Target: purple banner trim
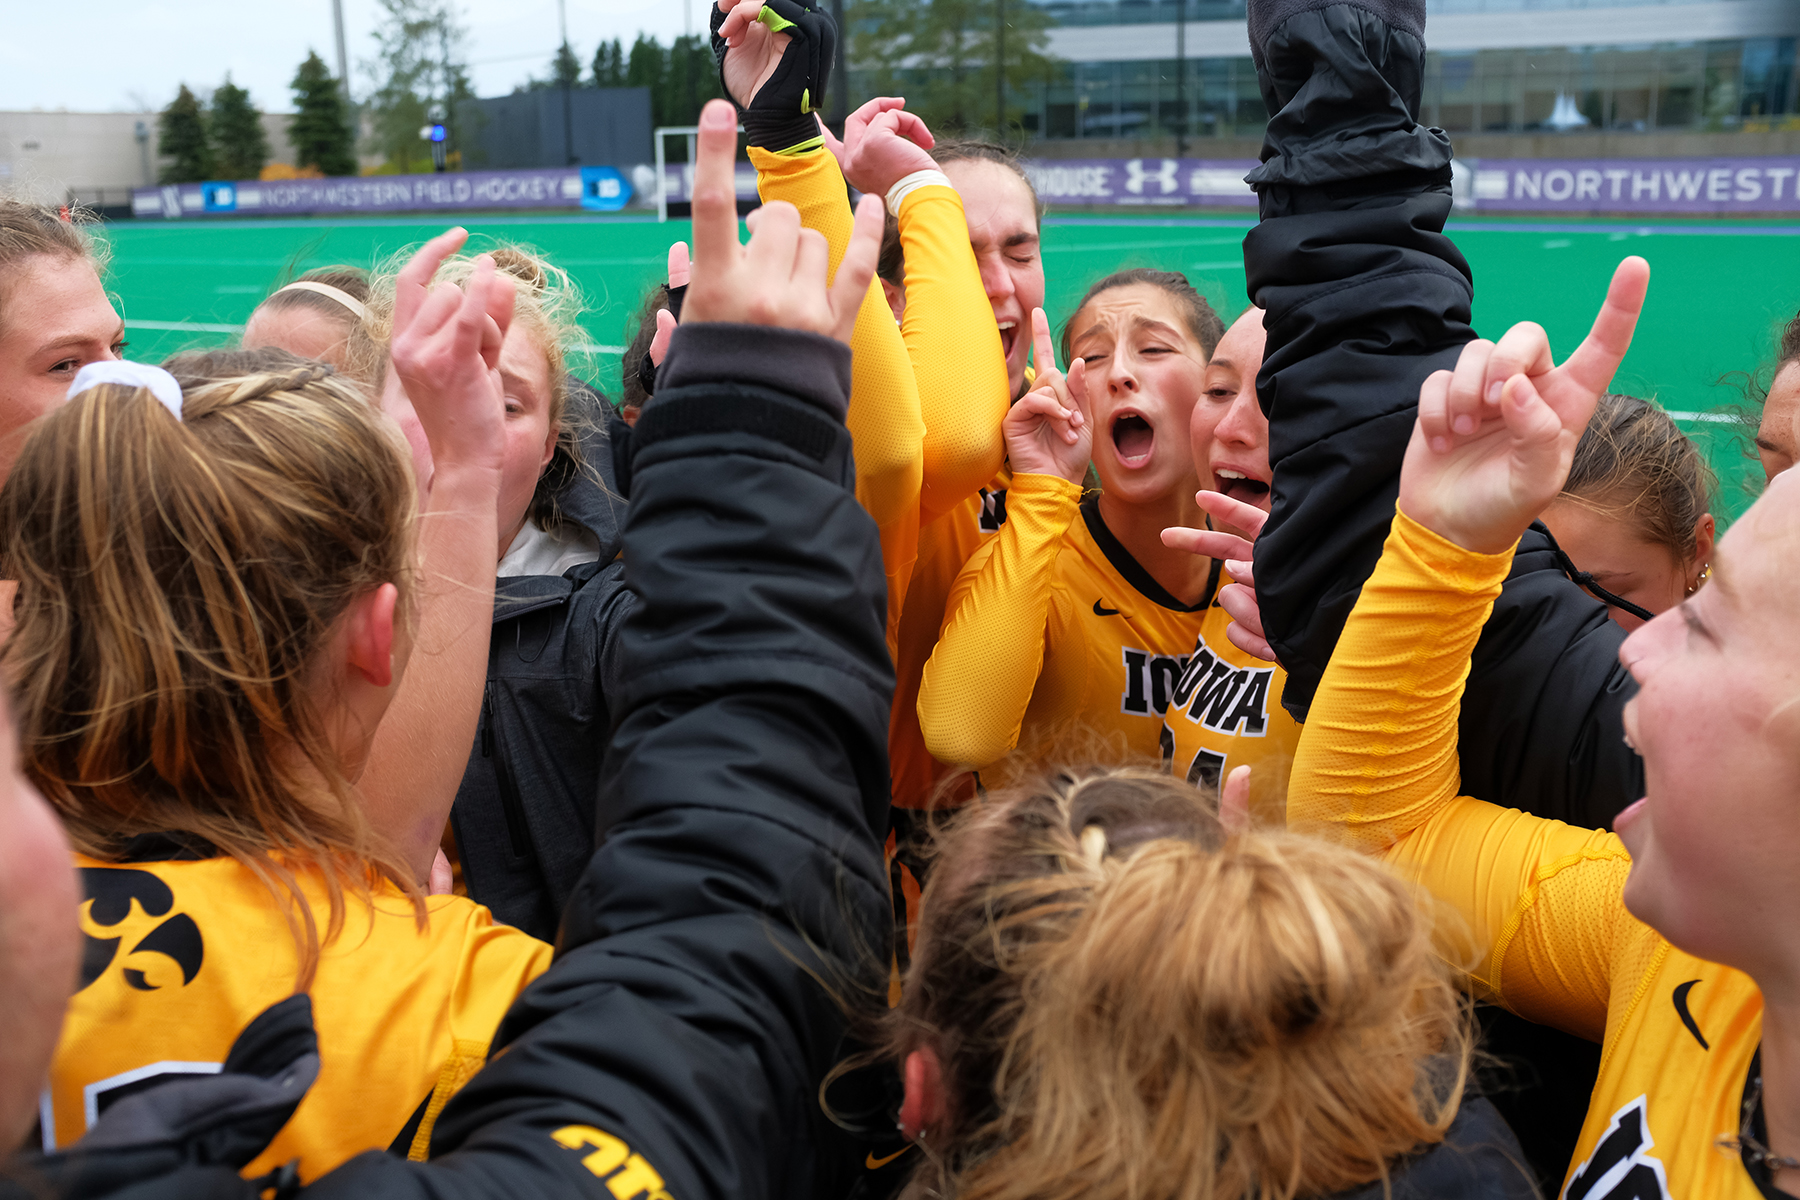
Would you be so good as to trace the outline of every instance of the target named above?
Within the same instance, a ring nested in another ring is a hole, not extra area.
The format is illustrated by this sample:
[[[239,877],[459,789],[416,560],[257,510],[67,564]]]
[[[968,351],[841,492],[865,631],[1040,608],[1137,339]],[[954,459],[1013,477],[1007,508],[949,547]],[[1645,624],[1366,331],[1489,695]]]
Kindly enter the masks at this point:
[[[1259,164],[1252,160],[1214,160],[1187,158],[1135,158],[1131,159],[1083,159],[1027,160],[1024,165],[1042,201],[1046,204],[1255,208],[1256,198],[1242,178]]]
[[[580,168],[550,169],[269,181],[254,181],[172,185],[133,191],[133,211],[139,217],[189,217],[211,215],[277,216],[295,214],[506,208],[578,208],[583,195]]]
[[[1613,213],[1800,213],[1800,157],[1759,157],[1755,158],[1509,160],[1484,159],[1473,162],[1469,196],[1477,210],[1502,212]]]

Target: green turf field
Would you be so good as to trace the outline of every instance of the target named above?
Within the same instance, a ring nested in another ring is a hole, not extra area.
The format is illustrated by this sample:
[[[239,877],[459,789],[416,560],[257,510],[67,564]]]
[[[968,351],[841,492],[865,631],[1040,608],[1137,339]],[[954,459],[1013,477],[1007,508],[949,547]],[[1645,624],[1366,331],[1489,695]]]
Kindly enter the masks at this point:
[[[1717,417],[1742,405],[1743,392],[1720,378],[1767,363],[1776,326],[1800,309],[1800,226],[1701,219],[1643,224],[1482,219],[1453,223],[1452,232],[1476,273],[1476,326],[1491,337],[1519,319],[1544,323],[1559,358],[1584,335],[1616,260],[1629,253],[1645,255],[1654,268],[1650,299],[1634,345],[1614,389],[1657,398],[1671,411]],[[179,349],[223,343],[283,273],[330,263],[370,263],[438,233],[445,224],[406,219],[267,222],[120,222],[107,228],[114,250],[111,284],[124,308],[132,357],[152,362]],[[1249,218],[1146,218],[1050,218],[1044,231],[1049,313],[1058,325],[1090,281],[1124,265],[1183,270],[1229,319],[1247,305],[1239,244]],[[587,295],[590,348],[577,369],[609,391],[617,386],[620,348],[640,297],[662,270],[668,242],[689,235],[687,223],[624,218],[487,217],[468,220],[477,247],[486,239],[517,239],[543,250],[575,277]],[[1734,423],[1688,417],[1682,423],[1704,445],[1723,482],[1718,513],[1727,518],[1744,508],[1761,473],[1744,455],[1746,440]]]

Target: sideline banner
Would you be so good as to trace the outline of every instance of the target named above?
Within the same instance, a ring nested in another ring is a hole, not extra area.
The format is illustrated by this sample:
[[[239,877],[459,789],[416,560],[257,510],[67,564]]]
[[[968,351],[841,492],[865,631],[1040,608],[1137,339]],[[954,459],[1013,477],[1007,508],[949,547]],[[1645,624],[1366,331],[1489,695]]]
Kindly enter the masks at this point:
[[[1800,212],[1800,157],[1759,157],[1753,158],[1502,160],[1484,159],[1473,161],[1469,197],[1478,211],[1580,213],[1667,213],[1750,214]]]
[[[1254,160],[1217,160],[1186,158],[1093,159],[1026,160],[1024,167],[1045,204],[1141,206],[1255,208],[1256,196],[1242,179],[1259,164]]]
[[[1455,191],[1459,208],[1481,212],[1588,214],[1800,214],[1800,156],[1672,159],[1482,159],[1457,162]],[[616,210],[655,188],[655,170],[639,165],[627,175],[605,166],[281,181],[210,182],[134,190],[133,215],[158,219],[228,215],[261,216],[506,209]],[[1029,159],[1022,163],[1044,203],[1055,206],[1254,210],[1257,199],[1242,178],[1258,165],[1255,161],[1184,158]],[[662,183],[670,201],[691,200],[692,167],[667,163]],[[756,173],[747,163],[738,163],[735,182],[740,200],[756,199]]]
[[[133,213],[140,217],[178,218],[217,215],[277,216],[322,213],[364,213],[507,208],[576,208],[584,205],[584,175],[601,172],[622,184],[622,177],[610,167],[582,168],[571,168],[267,181],[215,182],[174,185],[133,190]],[[622,206],[629,198],[629,184],[621,196],[616,183],[602,199]],[[597,178],[592,190],[599,192],[607,181]]]

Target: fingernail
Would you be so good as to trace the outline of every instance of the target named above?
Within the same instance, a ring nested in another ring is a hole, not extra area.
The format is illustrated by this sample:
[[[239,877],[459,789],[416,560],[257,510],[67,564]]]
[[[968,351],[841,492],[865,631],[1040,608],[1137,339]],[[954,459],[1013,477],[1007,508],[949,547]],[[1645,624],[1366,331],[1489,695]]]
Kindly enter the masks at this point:
[[[1499,381],[1490,384],[1487,393],[1487,402],[1491,404],[1498,404],[1501,396],[1503,384]]]
[[[1449,444],[1447,439],[1440,437],[1435,437],[1431,439],[1431,445],[1434,452],[1441,454],[1447,452],[1449,448]]]
[[[1476,425],[1473,419],[1466,415],[1460,415],[1453,421],[1453,428],[1457,434],[1465,436],[1474,432]]]

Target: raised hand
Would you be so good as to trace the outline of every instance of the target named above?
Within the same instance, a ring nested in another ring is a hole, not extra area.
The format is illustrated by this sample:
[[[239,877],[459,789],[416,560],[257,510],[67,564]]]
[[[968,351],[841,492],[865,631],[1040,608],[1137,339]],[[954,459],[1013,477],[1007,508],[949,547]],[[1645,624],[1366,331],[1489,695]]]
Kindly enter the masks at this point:
[[[825,98],[838,35],[830,17],[811,0],[716,0],[712,15],[712,48],[727,92],[740,107],[748,144],[771,150],[785,150],[818,139],[820,130],[815,115]]]
[[[1056,370],[1047,316],[1041,308],[1032,311],[1036,376],[1033,389],[1013,405],[1001,425],[1013,472],[1055,475],[1076,484],[1082,481],[1091,458],[1092,432],[1085,381],[1085,364],[1080,358],[1074,361],[1067,376]]]
[[[878,259],[883,222],[881,201],[866,195],[857,208],[854,232],[833,281],[828,274],[828,246],[822,233],[802,227],[797,208],[780,200],[766,204],[753,215],[751,238],[746,246],[738,242],[734,183],[735,115],[727,101],[709,101],[700,115],[693,206],[694,252],[688,291],[683,305],[682,322],[732,322],[778,326],[827,335],[847,343]]]
[[[719,60],[721,75],[726,91],[740,107],[747,107],[778,67],[792,39],[790,34],[774,31],[760,19],[764,6],[763,0],[716,0],[713,22],[715,39],[729,49]]]
[[[449,463],[498,471],[502,461],[505,402],[498,367],[500,352],[512,316],[514,296],[512,280],[496,272],[492,258],[481,256],[465,286],[432,281],[441,263],[465,244],[468,232],[457,227],[429,241],[401,271],[396,283],[390,357],[402,394],[384,396],[384,406],[399,420],[413,447],[422,486]]]
[[[1630,344],[1648,285],[1649,265],[1635,255],[1620,262],[1590,333],[1563,365],[1554,364],[1544,329],[1530,322],[1516,325],[1496,344],[1477,340],[1466,345],[1454,372],[1435,372],[1421,388],[1418,418],[1403,462],[1399,506],[1409,517],[1458,545],[1484,554],[1505,552],[1563,487],[1578,440]]]
[[[937,170],[937,165],[928,153],[936,141],[921,118],[904,110],[904,98],[879,97],[861,106],[845,119],[845,134],[839,159],[845,178],[857,191],[883,197],[899,180],[915,172]]]
[[[667,308],[657,310],[655,317],[656,329],[647,352],[654,366],[659,368],[666,354],[669,341],[678,323],[676,316]],[[671,245],[668,256],[667,285],[672,292],[679,288],[685,288],[689,282],[691,268],[688,245],[684,242],[678,241]]]
[[[1235,581],[1219,591],[1218,602],[1233,619],[1225,631],[1229,641],[1248,654],[1268,662],[1278,662],[1261,621],[1253,573],[1254,541],[1269,516],[1258,508],[1213,491],[1200,490],[1195,497],[1200,508],[1210,516],[1213,529],[1195,529],[1181,526],[1166,528],[1160,535],[1165,546],[1220,560],[1226,573]]]

